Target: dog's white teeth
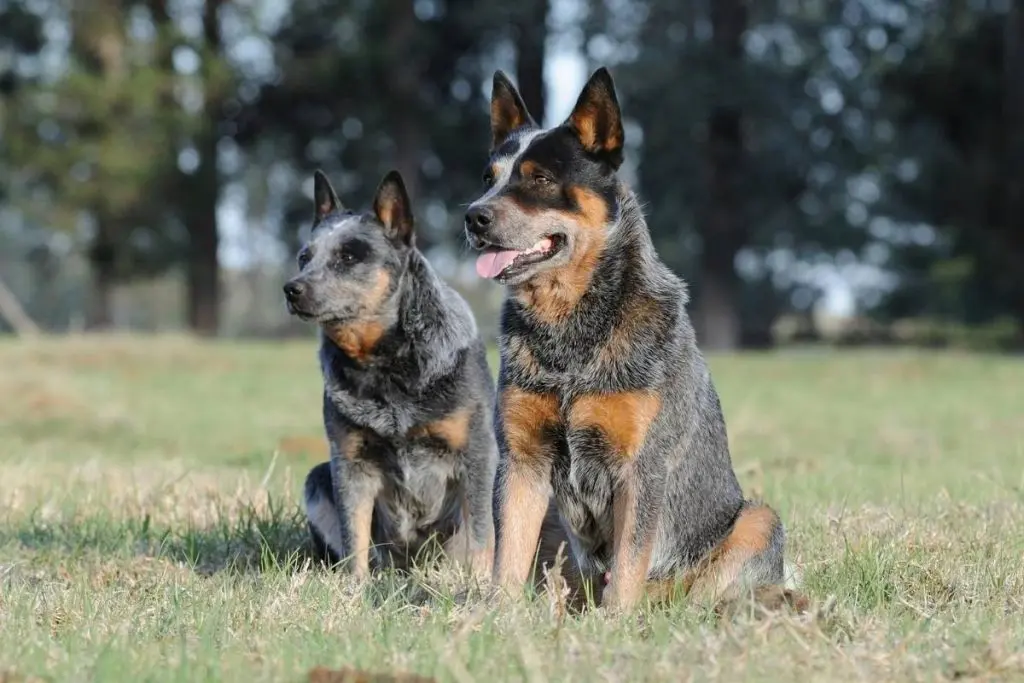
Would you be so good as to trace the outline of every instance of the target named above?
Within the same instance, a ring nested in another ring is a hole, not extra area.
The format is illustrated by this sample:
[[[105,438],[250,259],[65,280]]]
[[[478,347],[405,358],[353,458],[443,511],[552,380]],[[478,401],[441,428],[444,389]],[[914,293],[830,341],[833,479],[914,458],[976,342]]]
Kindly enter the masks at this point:
[[[526,253],[532,254],[535,253],[540,253],[548,251],[552,245],[552,240],[549,238],[543,238],[537,242],[534,246],[529,249]]]

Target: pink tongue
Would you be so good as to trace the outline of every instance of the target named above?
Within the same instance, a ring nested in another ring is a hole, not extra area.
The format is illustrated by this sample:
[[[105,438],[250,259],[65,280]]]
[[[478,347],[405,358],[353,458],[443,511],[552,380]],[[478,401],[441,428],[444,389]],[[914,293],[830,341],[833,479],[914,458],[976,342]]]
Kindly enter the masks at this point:
[[[492,279],[496,277],[510,265],[522,252],[513,250],[502,250],[504,251],[490,252],[481,255],[476,262],[476,269],[479,276],[488,279]]]

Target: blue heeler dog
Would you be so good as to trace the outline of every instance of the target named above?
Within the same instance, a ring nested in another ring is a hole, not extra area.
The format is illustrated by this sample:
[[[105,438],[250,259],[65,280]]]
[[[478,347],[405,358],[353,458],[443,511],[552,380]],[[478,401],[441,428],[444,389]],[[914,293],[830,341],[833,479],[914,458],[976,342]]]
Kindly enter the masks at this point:
[[[491,108],[492,141],[481,194],[466,213],[466,233],[471,246],[479,250],[478,275],[502,283],[508,291],[501,318],[501,362],[496,420],[502,457],[496,483],[497,535],[496,580],[513,589],[528,581],[538,544],[545,559],[558,532],[568,539],[579,577],[593,584],[604,606],[630,610],[645,594],[656,599],[673,592],[717,602],[752,591],[776,603],[791,601],[783,592],[785,534],[779,517],[769,506],[745,498],[733,470],[720,402],[687,314],[687,287],[657,257],[638,197],[616,176],[623,159],[624,127],[609,71],[601,68],[591,76],[566,122],[546,131],[536,125],[511,82],[499,71],[494,78]],[[557,513],[546,515],[550,498]]]
[[[436,275],[414,243],[413,213],[402,178],[394,170],[380,182],[371,211],[359,213],[344,209],[325,175],[317,171],[314,184],[315,213],[311,238],[298,254],[299,273],[284,286],[289,312],[318,325],[321,331],[320,362],[324,381],[323,416],[331,461],[314,467],[306,479],[305,499],[310,531],[318,554],[329,564],[344,561],[354,574],[365,577],[372,567],[408,568],[428,543],[437,542],[448,557],[487,577],[493,562],[493,521],[492,494],[497,455],[492,419],[494,387],[475,320],[465,301]]]

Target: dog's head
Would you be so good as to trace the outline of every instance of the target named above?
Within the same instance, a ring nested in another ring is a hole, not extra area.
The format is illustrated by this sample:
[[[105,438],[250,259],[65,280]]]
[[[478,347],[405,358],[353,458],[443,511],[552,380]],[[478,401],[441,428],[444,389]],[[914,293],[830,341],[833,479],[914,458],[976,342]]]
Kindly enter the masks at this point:
[[[385,313],[408,262],[408,257],[413,247],[413,220],[410,202],[401,175],[395,171],[388,173],[378,187],[371,211],[358,213],[344,209],[326,176],[318,170],[314,177],[314,221],[310,238],[298,253],[299,273],[283,286],[289,312],[304,320],[314,321],[322,325],[343,324],[380,317]]]
[[[491,103],[492,147],[483,178],[485,194],[471,204],[465,216],[465,227],[470,246],[484,253],[477,260],[478,275],[510,285],[522,284],[541,273],[563,268],[584,259],[593,262],[593,257],[617,211],[618,182],[615,174],[622,163],[624,136],[620,109],[610,73],[601,67],[588,79],[568,120],[553,129],[543,130],[534,122],[517,90],[502,72],[495,72]]]

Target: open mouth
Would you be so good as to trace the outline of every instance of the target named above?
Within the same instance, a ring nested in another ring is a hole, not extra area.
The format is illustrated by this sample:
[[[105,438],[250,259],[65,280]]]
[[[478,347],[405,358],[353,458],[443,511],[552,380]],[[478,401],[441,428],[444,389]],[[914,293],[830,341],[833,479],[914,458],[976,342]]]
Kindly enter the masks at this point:
[[[565,245],[565,236],[561,234],[555,234],[540,239],[531,248],[524,250],[505,249],[498,247],[487,247],[484,252],[477,260],[476,269],[479,276],[486,279],[493,279],[501,281],[524,271],[532,266],[550,259],[556,255]]]

